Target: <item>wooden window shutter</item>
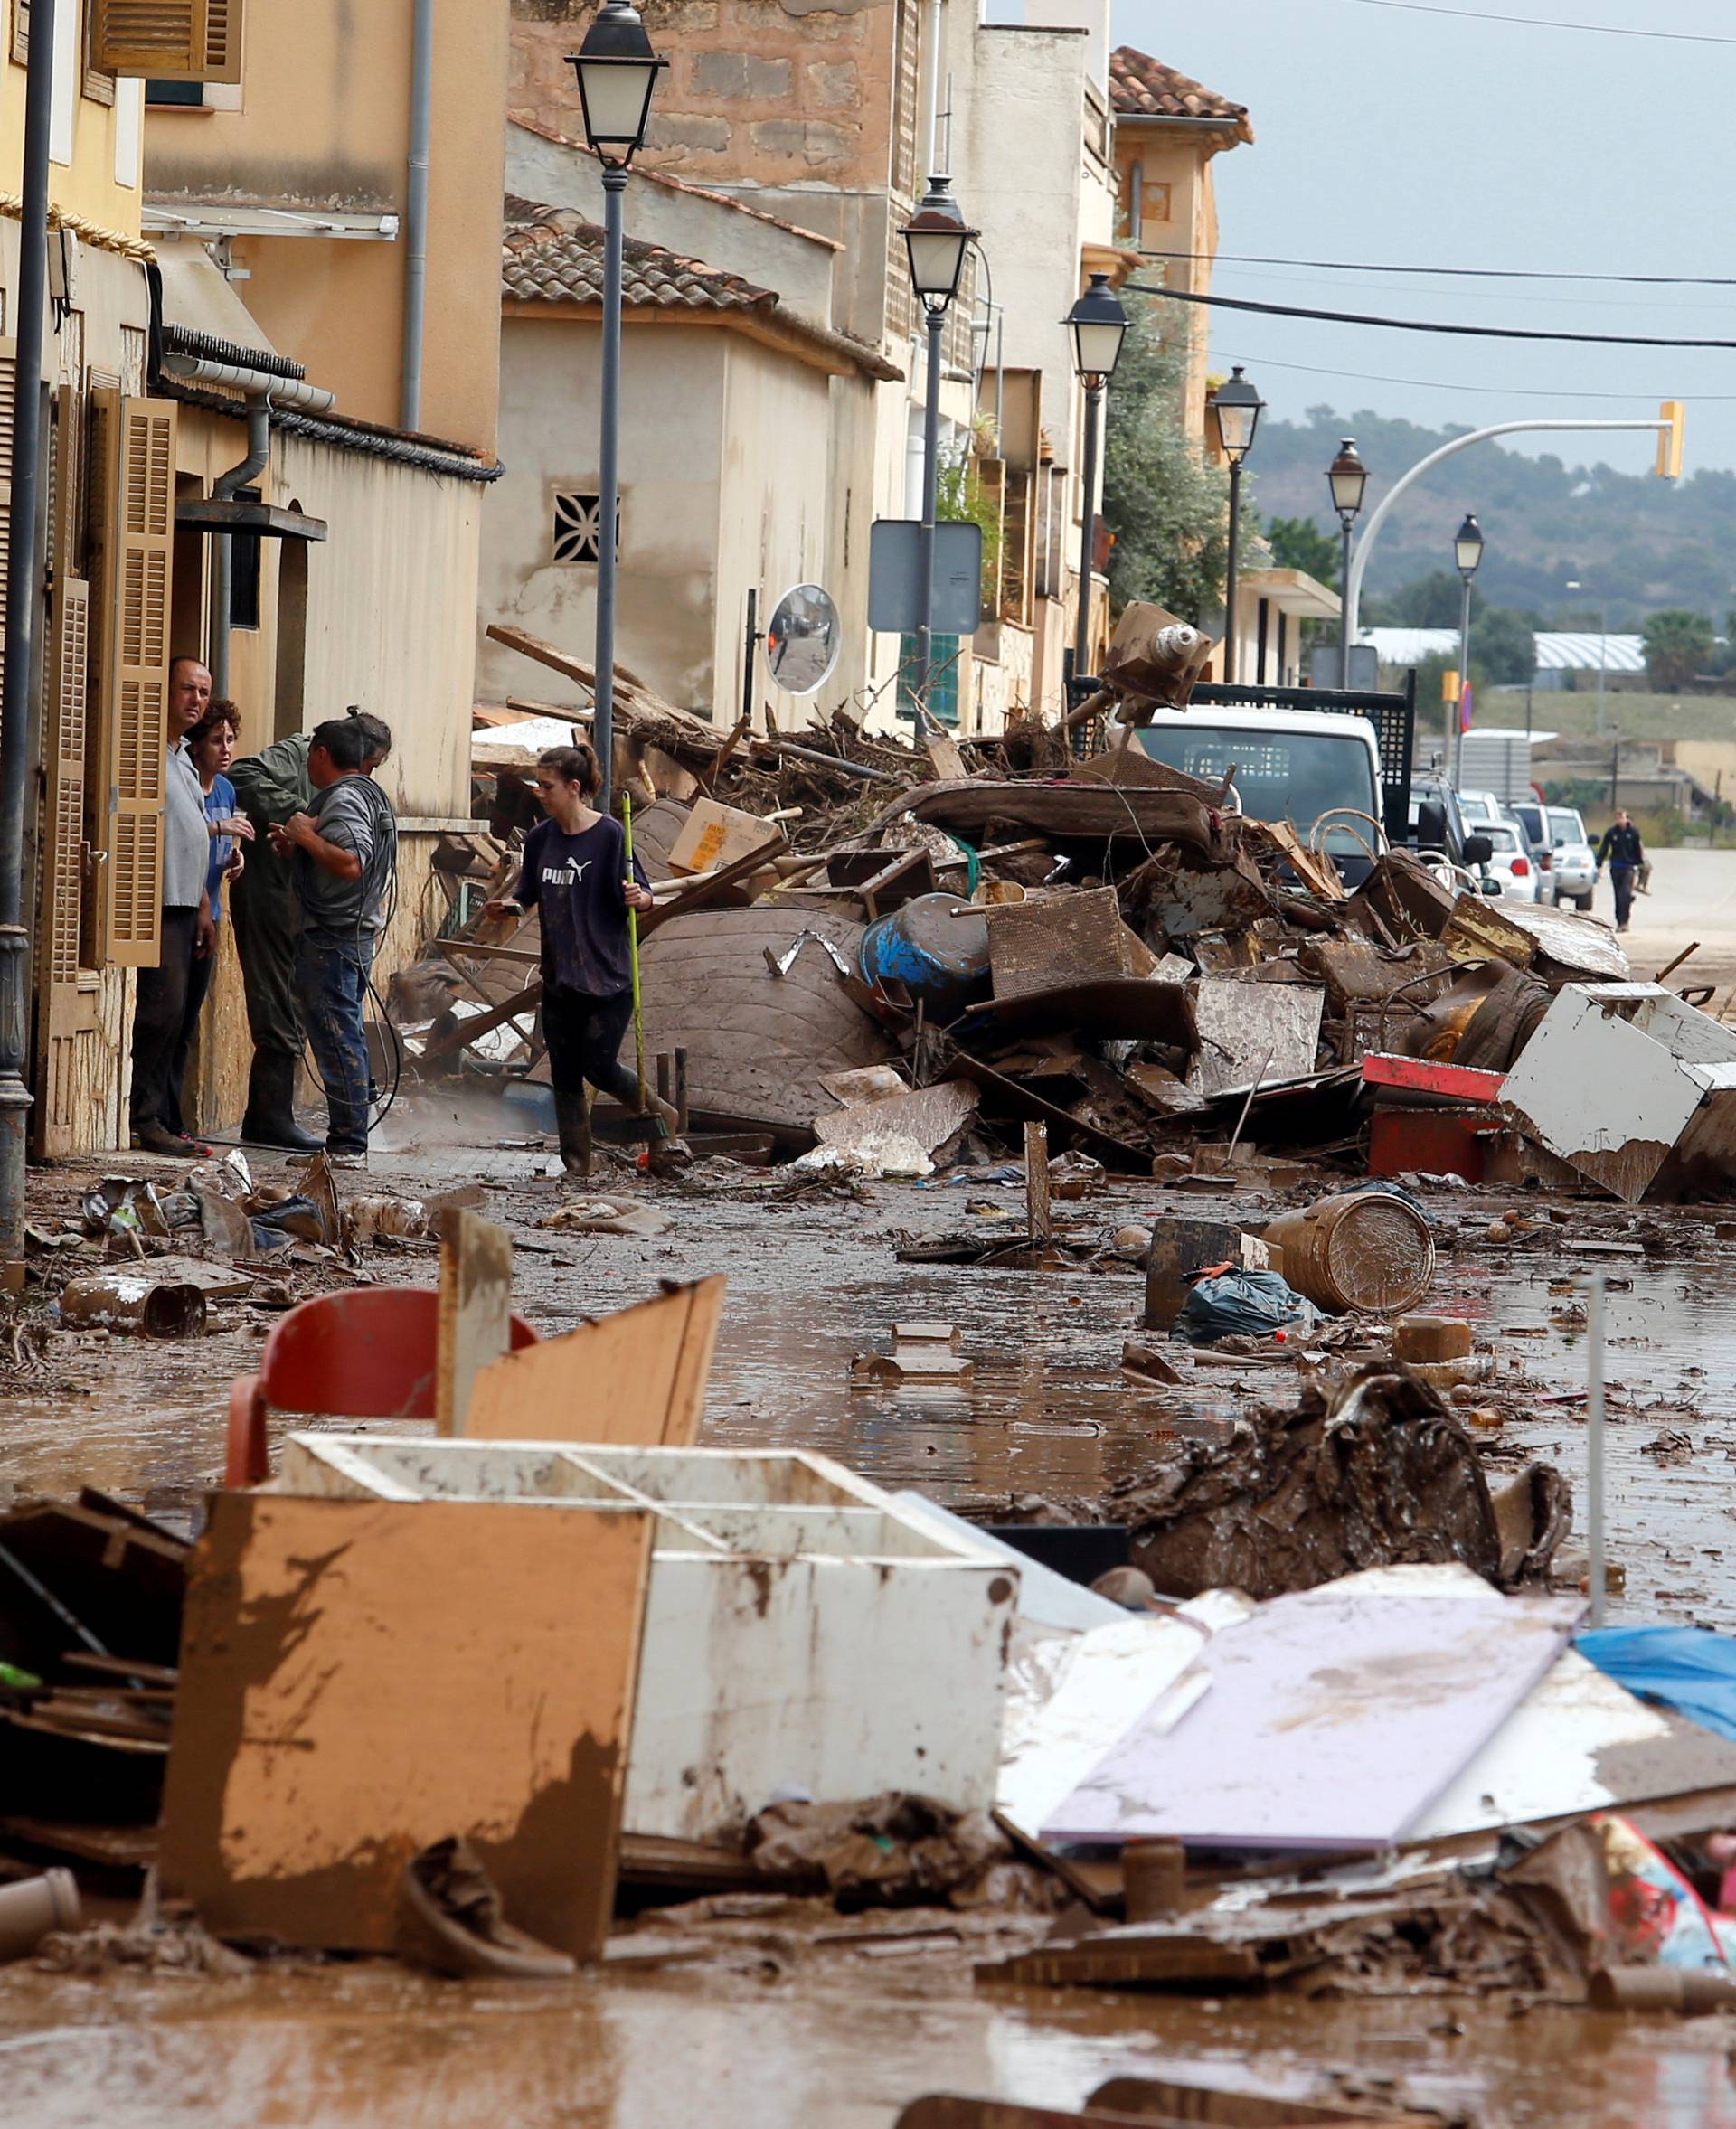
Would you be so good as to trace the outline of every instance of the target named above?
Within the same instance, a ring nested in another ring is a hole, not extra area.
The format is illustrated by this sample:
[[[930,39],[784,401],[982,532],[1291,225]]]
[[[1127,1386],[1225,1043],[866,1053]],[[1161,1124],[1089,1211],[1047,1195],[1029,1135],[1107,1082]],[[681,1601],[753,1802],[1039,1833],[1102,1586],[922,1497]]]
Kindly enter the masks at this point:
[[[159,950],[175,483],[175,404],[105,393],[103,463],[108,476],[103,539],[105,616],[99,681],[107,860],[98,899],[96,962],[155,966]]]
[[[43,827],[43,929],[49,982],[55,985],[76,985],[79,978],[80,917],[83,876],[85,746],[89,643],[90,588],[83,580],[68,577],[56,585],[51,643],[50,693],[44,752],[47,808]]]
[[[89,64],[112,76],[236,84],[241,81],[244,0],[93,0]]]
[[[30,22],[30,0],[13,0],[13,9],[10,55],[14,61],[23,64],[28,61]]]

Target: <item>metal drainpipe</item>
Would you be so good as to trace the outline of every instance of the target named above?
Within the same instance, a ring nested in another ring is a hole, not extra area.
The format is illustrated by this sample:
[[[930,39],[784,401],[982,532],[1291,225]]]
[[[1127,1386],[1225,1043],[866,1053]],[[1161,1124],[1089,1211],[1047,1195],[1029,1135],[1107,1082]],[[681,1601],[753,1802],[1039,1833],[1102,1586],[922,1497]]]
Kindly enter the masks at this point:
[[[400,419],[400,428],[415,432],[421,425],[434,28],[433,0],[413,0],[410,109],[405,231],[404,317]]]
[[[213,701],[229,697],[231,537],[227,532],[213,537],[209,641]],[[246,457],[212,481],[212,499],[231,499],[268,466],[269,455],[269,395],[262,392],[250,395],[247,404],[249,449]]]

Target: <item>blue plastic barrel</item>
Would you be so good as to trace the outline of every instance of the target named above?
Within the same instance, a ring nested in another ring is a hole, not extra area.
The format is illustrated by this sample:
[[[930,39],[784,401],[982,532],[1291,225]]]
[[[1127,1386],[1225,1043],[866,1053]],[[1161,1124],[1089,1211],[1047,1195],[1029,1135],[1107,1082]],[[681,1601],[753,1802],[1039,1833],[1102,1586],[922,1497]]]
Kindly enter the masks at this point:
[[[870,926],[862,939],[860,956],[863,978],[872,984],[887,978],[903,984],[913,1000],[923,1000],[929,1019],[946,1022],[989,990],[989,952],[986,922],[981,911],[954,894],[934,893],[915,898]]]

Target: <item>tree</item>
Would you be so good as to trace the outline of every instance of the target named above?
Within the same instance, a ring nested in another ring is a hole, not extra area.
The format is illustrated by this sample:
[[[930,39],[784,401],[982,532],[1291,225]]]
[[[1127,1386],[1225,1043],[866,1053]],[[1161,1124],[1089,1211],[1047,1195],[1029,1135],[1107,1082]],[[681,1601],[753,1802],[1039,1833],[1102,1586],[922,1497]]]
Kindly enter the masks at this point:
[[[1522,684],[1531,681],[1535,672],[1535,637],[1539,623],[1537,615],[1505,608],[1489,607],[1474,624],[1471,639],[1473,670],[1487,683]]]
[[[1265,536],[1272,551],[1275,567],[1302,570],[1328,586],[1335,586],[1341,574],[1342,563],[1339,543],[1309,518],[1275,518],[1265,529]]]
[[[1207,465],[1182,422],[1187,356],[1184,346],[1165,346],[1149,301],[1127,300],[1130,323],[1108,400],[1104,457],[1103,513],[1115,541],[1108,567],[1111,596],[1118,608],[1136,599],[1153,600],[1195,625],[1221,605],[1227,553],[1227,480],[1222,472]]]
[[[1438,570],[1401,588],[1381,602],[1382,617],[1391,625],[1416,627],[1458,627],[1460,622],[1463,590],[1462,579],[1451,570]],[[1486,602],[1474,585],[1471,593],[1471,612],[1474,622],[1482,612]]]
[[[1644,645],[1647,670],[1654,687],[1662,692],[1672,692],[1686,686],[1708,664],[1713,643],[1713,631],[1709,618],[1684,608],[1665,608],[1650,616],[1644,627]]]

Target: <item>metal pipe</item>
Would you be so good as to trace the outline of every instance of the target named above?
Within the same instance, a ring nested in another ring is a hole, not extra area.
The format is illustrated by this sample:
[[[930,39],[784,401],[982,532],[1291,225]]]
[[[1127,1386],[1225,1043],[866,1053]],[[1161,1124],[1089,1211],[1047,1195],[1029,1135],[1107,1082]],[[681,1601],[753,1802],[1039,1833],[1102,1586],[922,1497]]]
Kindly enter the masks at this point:
[[[1231,459],[1229,475],[1230,489],[1225,602],[1225,681],[1232,685],[1237,680],[1236,606],[1239,551],[1239,521],[1241,466],[1239,459]]]
[[[325,413],[335,405],[335,396],[331,391],[259,369],[169,352],[164,358],[163,370],[166,375],[186,382],[222,386],[247,393],[267,395],[278,407],[312,413]]]
[[[1342,520],[1343,560],[1341,575],[1340,688],[1348,689],[1351,685],[1349,660],[1352,637],[1351,633],[1349,597],[1353,520],[1345,516]]]
[[[28,1060],[27,933],[23,922],[25,801],[38,664],[37,624],[43,593],[36,533],[41,500],[42,461],[42,343],[45,325],[50,157],[56,0],[41,0],[33,9],[26,88],[18,279],[16,291],[13,464],[5,612],[4,700],[0,704],[0,1258],[23,1258],[25,1203],[26,1119],[33,1102],[24,1077]]]
[[[1073,683],[1076,689],[1083,690],[1089,671],[1094,553],[1095,503],[1104,385],[1099,382],[1087,382],[1085,394],[1080,570],[1074,645]]]
[[[403,341],[401,387],[400,427],[411,432],[420,429],[424,353],[433,51],[433,0],[412,0],[412,36],[408,176],[404,228],[405,259]]]
[[[748,730],[751,730],[755,694],[755,656],[759,639],[758,620],[758,589],[751,587],[748,590],[741,715],[748,721]]]
[[[1419,461],[1382,497],[1354,550],[1346,602],[1346,620],[1351,641],[1359,632],[1360,595],[1373,546],[1394,504],[1413,482],[1449,457],[1478,442],[1512,433],[1547,431],[1618,431],[1669,429],[1668,419],[1538,419],[1494,424],[1456,438]]]
[[[1465,692],[1469,685],[1469,652],[1471,579],[1466,575],[1462,580],[1460,637],[1459,695],[1458,703],[1451,708],[1448,749],[1444,759],[1450,767],[1450,780],[1457,788],[1462,767],[1462,748]]]
[[[601,774],[600,804],[605,815],[611,811],[618,483],[619,379],[621,363],[625,167],[604,166],[605,240],[600,391],[599,485],[595,645],[595,711],[593,736]]]
[[[926,135],[921,168],[925,173],[950,166],[936,160],[938,139],[942,77],[942,0],[929,0],[928,39],[930,73],[926,117]]]
[[[231,535],[226,532],[213,535],[211,575],[208,664],[212,677],[213,700],[226,700],[230,693],[230,649],[232,552]],[[269,403],[264,394],[254,394],[247,402],[248,451],[242,459],[213,480],[211,493],[214,500],[230,500],[268,466],[269,455]]]
[[[919,541],[920,611],[917,672],[912,692],[920,708],[927,709],[933,668],[932,649],[938,476],[939,394],[942,333],[945,322],[944,308],[927,306],[927,365],[922,500]]]
[[[1605,1280],[1601,1274],[1591,1276],[1589,1286],[1588,1319],[1587,1500],[1588,1555],[1591,1627],[1597,1629],[1604,1624],[1606,1591],[1604,1510],[1605,1387]]]

